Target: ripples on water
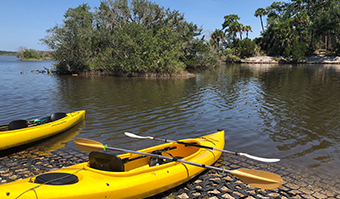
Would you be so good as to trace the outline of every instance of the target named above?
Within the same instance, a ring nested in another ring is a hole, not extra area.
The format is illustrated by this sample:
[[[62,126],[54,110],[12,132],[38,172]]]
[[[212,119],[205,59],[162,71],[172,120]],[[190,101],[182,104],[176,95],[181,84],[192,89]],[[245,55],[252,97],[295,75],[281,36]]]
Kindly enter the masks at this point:
[[[0,123],[5,124],[16,119],[26,119],[47,115],[59,111],[68,112],[81,109],[86,109],[86,121],[76,131],[75,136],[93,139],[114,146],[132,149],[139,149],[160,143],[155,141],[126,138],[122,132],[128,131],[145,136],[154,136],[173,139],[201,136],[219,129],[226,129],[226,149],[244,152],[264,157],[283,158],[282,162],[327,171],[328,167],[335,169],[340,162],[340,128],[339,124],[340,94],[340,75],[339,66],[326,66],[320,65],[298,66],[285,65],[281,66],[259,65],[230,65],[202,71],[192,71],[198,76],[190,78],[170,79],[119,78],[115,77],[51,76],[44,74],[31,73],[31,70],[47,68],[53,62],[18,62],[13,58],[0,57],[0,79],[2,87],[0,91]],[[73,143],[69,142],[65,147],[75,151]]]

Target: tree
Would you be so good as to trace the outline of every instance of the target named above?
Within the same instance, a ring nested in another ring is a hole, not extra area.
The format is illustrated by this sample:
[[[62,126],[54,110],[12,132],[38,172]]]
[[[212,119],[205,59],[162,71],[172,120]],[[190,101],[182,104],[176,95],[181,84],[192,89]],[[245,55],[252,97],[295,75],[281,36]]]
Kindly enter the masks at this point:
[[[218,53],[221,49],[220,50],[221,43],[225,37],[225,33],[221,30],[219,29],[215,29],[215,31],[211,34],[211,38],[214,44],[215,48],[215,50],[216,48]]]
[[[305,56],[306,52],[306,45],[305,43],[301,43],[297,41],[296,41],[291,45],[293,46],[288,46],[284,51],[284,56],[288,58],[289,57],[291,57],[292,61],[297,62],[303,58]]]
[[[19,48],[18,46],[17,53],[17,58],[24,57],[24,52],[28,49],[24,46],[20,46]]]
[[[230,26],[233,23],[238,21],[239,20],[240,20],[239,16],[235,14],[230,14],[232,15],[228,15],[224,16],[224,21],[222,25],[222,30],[226,30],[227,32],[227,30]]]
[[[241,28],[243,25],[237,21],[241,19],[237,16],[239,15],[232,14],[230,15],[223,16],[225,20],[222,25],[222,30],[225,30],[225,32],[229,32],[229,34],[233,36],[234,41],[235,41],[237,37],[237,33],[240,33],[240,37],[242,37],[241,34],[242,28]]]
[[[241,31],[242,24],[241,24],[237,21],[233,22],[232,22],[229,27],[229,29],[228,29],[231,34],[233,34],[235,40],[237,37],[238,36],[236,36],[238,32],[242,32]],[[241,38],[241,33],[240,36]]]
[[[255,42],[250,39],[246,38],[247,39],[242,40],[239,42],[238,43],[238,49],[239,55],[241,58],[245,57],[249,57],[254,55],[255,54],[255,50],[256,46]]]
[[[330,49],[331,46],[334,45],[339,42],[340,28],[340,2],[336,1],[330,1],[328,2],[328,6],[323,8],[323,12],[322,12],[316,17],[312,26],[314,28],[315,32],[316,35],[321,37],[322,35],[324,38],[324,42],[327,49]]]
[[[298,12],[293,18],[293,24],[298,28],[299,34],[299,38],[300,36],[299,40],[300,44],[302,41],[302,30],[303,26],[307,25],[309,22],[309,18],[306,12]]]
[[[248,34],[249,32],[253,32],[252,29],[253,28],[249,25],[246,25],[245,28],[246,36],[248,39]]]
[[[32,49],[26,49],[23,54],[23,57],[21,58],[28,59],[41,59],[41,56],[38,55],[38,52]]]
[[[57,68],[59,72],[66,73],[100,71],[111,72],[115,74],[156,73],[181,73],[186,67],[200,65],[211,55],[207,52],[208,46],[204,40],[199,38],[203,30],[196,25],[185,21],[184,15],[175,10],[165,9],[147,0],[109,0],[101,2],[99,7],[95,9],[94,13],[90,12],[90,8],[87,4],[83,4],[74,9],[72,8],[68,9],[64,16],[65,18],[62,25],[58,25],[48,30],[49,35],[42,39],[43,42],[56,52],[54,54],[57,61]]]
[[[264,28],[263,23],[262,16],[264,16],[268,13],[267,12],[264,8],[258,8],[255,12],[254,16],[256,17],[260,17],[261,27],[262,25],[262,30],[264,33]]]
[[[87,4],[83,4],[74,9],[69,8],[64,16],[65,20],[63,25],[59,26],[58,25],[46,31],[51,35],[44,37],[41,41],[55,51],[54,55],[56,60],[59,61],[58,68],[60,72],[67,73],[67,72],[76,73],[87,69],[88,65],[86,63],[89,58],[94,55],[94,50],[92,44],[93,38],[94,36],[93,31],[93,16],[91,12],[89,12],[90,8]]]

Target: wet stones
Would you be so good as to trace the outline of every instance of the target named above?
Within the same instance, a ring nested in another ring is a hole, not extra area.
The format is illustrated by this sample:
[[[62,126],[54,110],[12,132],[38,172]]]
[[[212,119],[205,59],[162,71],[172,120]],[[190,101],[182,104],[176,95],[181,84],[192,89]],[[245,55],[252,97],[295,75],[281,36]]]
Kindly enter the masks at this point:
[[[187,183],[171,190],[151,198],[162,198],[166,199],[177,198],[194,198],[205,199],[220,198],[235,199],[239,198],[252,199],[264,198],[283,199],[297,198],[295,199],[310,198],[314,199],[319,198],[340,198],[340,183],[326,183],[322,181],[322,175],[315,173],[307,173],[303,171],[300,173],[290,165],[285,166],[281,164],[266,164],[247,160],[246,158],[234,157],[225,155],[221,157],[215,165],[220,167],[224,166],[229,169],[247,168],[272,172],[281,175],[284,181],[283,185],[274,190],[265,190],[252,187],[244,183],[237,178],[230,174],[222,175],[214,171],[207,171],[198,176]]]
[[[80,152],[78,153],[61,151],[53,153],[49,155],[42,155],[34,151],[30,154],[26,152],[20,152],[6,156],[0,158],[0,184],[6,183],[20,179],[31,177],[42,173],[50,171],[69,166],[83,162],[88,161],[87,154]]]
[[[218,172],[208,170],[188,182],[151,198],[151,199],[162,198],[166,199],[191,198],[208,199],[219,198],[235,199],[239,198],[250,199],[274,198],[272,199],[305,198],[335,198],[340,199],[340,182],[324,182],[326,174],[314,173],[298,172],[291,165],[275,164],[268,164],[256,162],[243,157],[234,157],[229,155],[225,155],[220,158],[215,165],[219,167],[223,166],[228,169],[246,168],[267,171],[275,173],[281,176],[284,180],[284,184],[275,190],[265,190],[252,187],[244,183],[236,177],[230,174],[223,175]],[[43,154],[38,151],[22,151],[6,156],[0,158],[0,184],[31,177],[35,175],[65,167],[83,162],[88,161],[88,155],[82,152],[62,149],[49,154]]]

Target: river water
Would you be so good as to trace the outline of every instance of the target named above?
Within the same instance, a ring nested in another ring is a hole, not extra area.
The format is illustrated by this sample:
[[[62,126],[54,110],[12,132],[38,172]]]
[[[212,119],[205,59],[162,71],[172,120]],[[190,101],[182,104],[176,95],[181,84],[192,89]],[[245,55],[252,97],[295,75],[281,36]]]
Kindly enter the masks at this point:
[[[122,132],[128,131],[143,136],[154,136],[162,138],[177,139],[202,136],[218,129],[225,129],[226,150],[243,152],[258,156],[282,159],[277,165],[289,165],[297,172],[323,173],[322,183],[335,182],[339,184],[340,138],[340,65],[226,65],[212,69],[191,71],[196,77],[166,79],[84,76],[60,76],[37,73],[32,71],[50,67],[53,61],[16,61],[16,57],[0,57],[0,124],[8,124],[11,120],[33,118],[49,115],[54,112],[69,112],[82,109],[86,109],[86,118],[83,123],[65,133],[59,138],[47,139],[45,145],[51,146],[51,142],[61,142],[58,147],[45,150],[54,150],[58,148],[77,150],[71,140],[75,137],[89,138],[113,146],[135,150],[161,143],[155,141],[126,138]]]

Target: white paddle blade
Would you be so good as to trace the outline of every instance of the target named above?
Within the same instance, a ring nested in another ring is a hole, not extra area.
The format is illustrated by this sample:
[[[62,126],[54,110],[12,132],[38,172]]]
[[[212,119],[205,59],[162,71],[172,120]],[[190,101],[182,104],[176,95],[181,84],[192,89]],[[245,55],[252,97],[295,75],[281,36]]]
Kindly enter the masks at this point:
[[[267,163],[273,162],[277,162],[281,160],[279,159],[275,159],[263,158],[254,156],[244,153],[239,153],[238,155],[242,156],[255,160],[265,162],[269,162]]]
[[[153,139],[153,137],[148,137],[150,136],[147,137],[139,136],[135,134],[127,132],[124,133],[124,134],[129,137],[141,139]]]

